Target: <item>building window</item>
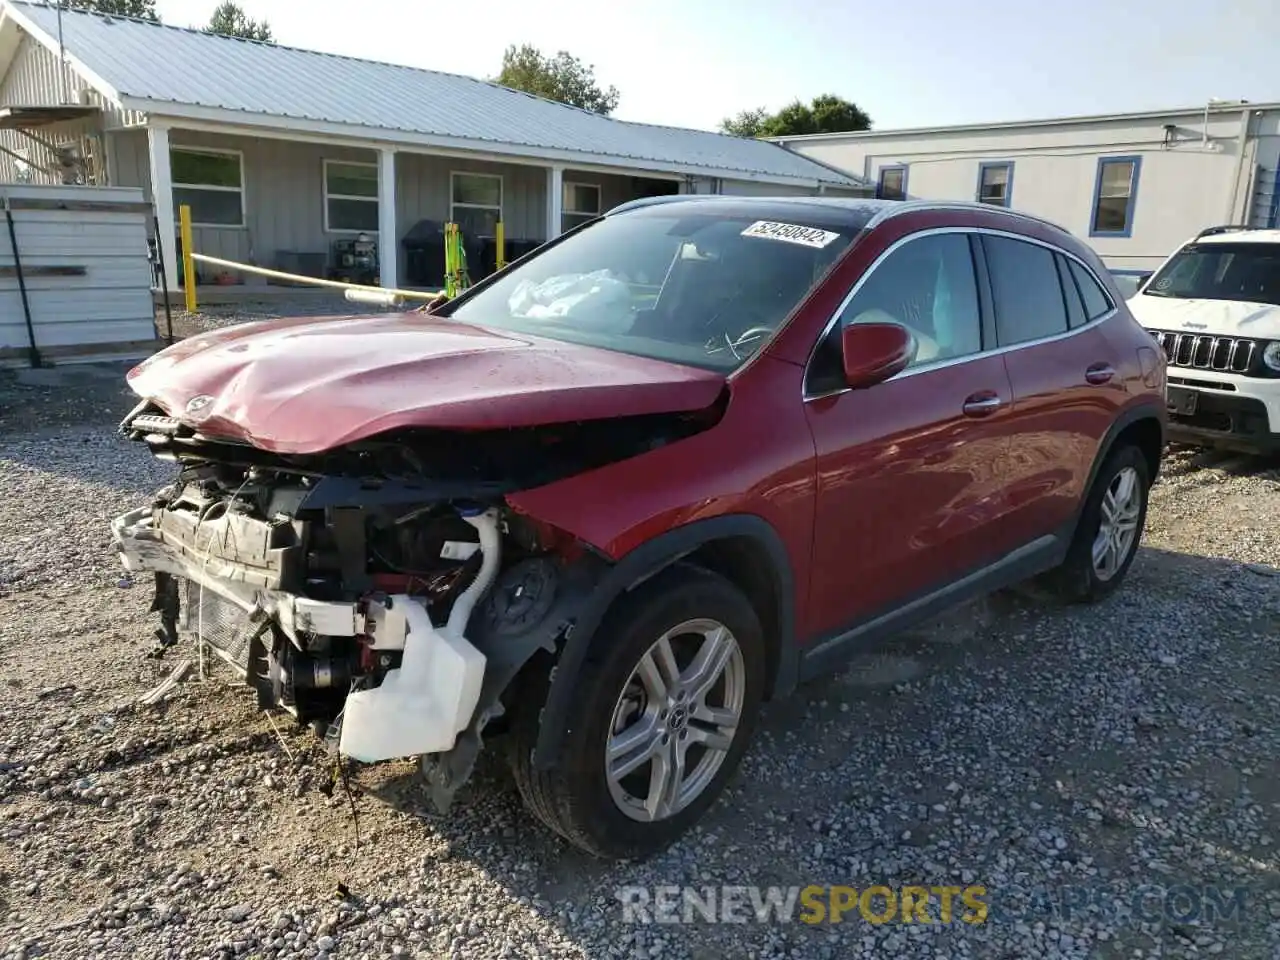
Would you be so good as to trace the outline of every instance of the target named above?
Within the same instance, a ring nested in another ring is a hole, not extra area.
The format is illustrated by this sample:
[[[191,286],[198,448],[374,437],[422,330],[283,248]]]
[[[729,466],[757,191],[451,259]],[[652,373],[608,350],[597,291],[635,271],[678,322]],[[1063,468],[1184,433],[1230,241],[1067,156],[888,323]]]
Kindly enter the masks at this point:
[[[1010,162],[980,163],[977,197],[978,202],[1005,207],[1010,206],[1013,164]]]
[[[193,224],[202,226],[239,227],[244,226],[243,157],[240,151],[185,148],[172,148],[170,156],[174,206],[186,205],[190,207]]]
[[[1099,158],[1098,164],[1090,231],[1090,236],[1108,236],[1127,237],[1131,235],[1141,162],[1140,156]]]
[[[601,190],[600,185],[569,182],[563,183],[562,232],[566,232],[571,229],[599,216],[601,212]]]
[[[458,224],[464,238],[496,236],[496,224],[502,217],[502,204],[503,182],[499,175],[453,172],[451,176],[451,220]]]
[[[877,198],[892,200],[906,200],[907,172],[906,165],[881,166],[878,177]]]
[[[375,232],[379,229],[378,170],[376,163],[336,161],[326,159],[323,163],[325,190],[325,230],[329,232]]]

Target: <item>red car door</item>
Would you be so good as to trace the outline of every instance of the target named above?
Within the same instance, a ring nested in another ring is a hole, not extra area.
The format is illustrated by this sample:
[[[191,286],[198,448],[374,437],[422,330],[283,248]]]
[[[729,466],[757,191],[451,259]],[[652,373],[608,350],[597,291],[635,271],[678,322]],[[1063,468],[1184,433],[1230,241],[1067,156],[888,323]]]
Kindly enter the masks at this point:
[[[816,515],[807,635],[820,641],[960,577],[1011,547],[995,529],[1005,513],[1002,463],[1008,448],[1006,434],[1013,393],[1002,355],[984,353],[983,331],[970,236],[962,231],[934,231],[914,235],[894,246],[861,279],[811,362],[806,388],[806,415],[815,439],[817,462]],[[920,346],[914,364],[895,378],[863,390],[841,389],[837,335],[842,324],[888,320],[900,322],[916,332]]]
[[[1124,372],[1115,368],[1117,352],[1099,320],[1115,308],[1088,268],[1074,258],[1031,240],[985,234],[982,238],[1000,347],[1011,347],[1005,355],[1014,397],[1007,497],[1010,521],[1028,540],[1063,530],[1075,514],[1101,441],[1125,398]]]

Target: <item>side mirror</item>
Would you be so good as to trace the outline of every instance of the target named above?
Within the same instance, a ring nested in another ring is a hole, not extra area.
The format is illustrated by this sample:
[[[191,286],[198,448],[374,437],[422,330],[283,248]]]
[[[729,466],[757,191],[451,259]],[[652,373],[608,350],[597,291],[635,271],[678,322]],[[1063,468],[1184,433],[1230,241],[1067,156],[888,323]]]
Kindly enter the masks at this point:
[[[906,327],[896,323],[855,323],[842,328],[841,343],[844,376],[847,386],[856,389],[868,387],[889,379],[901,372],[910,364],[916,353],[917,345],[914,335]]]

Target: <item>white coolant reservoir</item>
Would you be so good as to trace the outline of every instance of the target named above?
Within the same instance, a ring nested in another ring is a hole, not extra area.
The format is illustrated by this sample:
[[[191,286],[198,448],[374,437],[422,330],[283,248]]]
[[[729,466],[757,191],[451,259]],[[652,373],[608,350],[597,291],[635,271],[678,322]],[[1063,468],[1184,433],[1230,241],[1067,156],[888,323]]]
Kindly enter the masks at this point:
[[[365,763],[451,750],[458,735],[468,726],[478,702],[486,663],[485,656],[462,635],[471,611],[491,585],[500,563],[500,538],[497,513],[493,509],[463,513],[463,517],[479,531],[483,563],[473,583],[456,599],[448,624],[438,629],[432,624],[425,608],[407,595],[392,597],[392,605],[404,615],[406,631],[401,666],[388,672],[379,687],[350,693],[346,701],[341,724],[339,752]]]

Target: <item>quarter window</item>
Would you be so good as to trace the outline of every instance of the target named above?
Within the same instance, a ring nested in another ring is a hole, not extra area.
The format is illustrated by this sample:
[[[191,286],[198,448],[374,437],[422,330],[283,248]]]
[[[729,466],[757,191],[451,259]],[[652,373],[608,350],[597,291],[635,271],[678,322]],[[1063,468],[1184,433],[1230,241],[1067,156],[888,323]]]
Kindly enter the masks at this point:
[[[496,224],[502,217],[503,182],[501,177],[496,175],[454,172],[451,177],[451,220],[458,224],[464,238],[492,237],[496,236]]]
[[[980,202],[1005,207],[1010,205],[1012,174],[1012,163],[984,163],[980,165],[977,200]]]
[[[562,232],[566,232],[575,227],[600,215],[601,209],[601,190],[600,185],[569,182],[564,183],[562,211]]]
[[[171,174],[175,206],[190,206],[192,223],[203,226],[239,227],[244,225],[243,181],[242,155],[238,152],[183,148],[172,148],[170,152]]]
[[[1132,229],[1141,158],[1136,157],[1100,158],[1098,165],[1094,204],[1091,221],[1091,236],[1129,236]]]
[[[985,236],[983,242],[991,283],[998,341],[1002,347],[1063,333],[1069,328],[1063,293],[1052,251],[1039,245],[1003,237]]]
[[[933,234],[910,241],[892,253],[871,272],[841,314],[839,325],[872,322],[896,322],[908,327],[917,336],[918,346],[913,365],[977,353],[982,349],[980,316],[972,255],[968,238],[964,233]]]
[[[1111,299],[1086,268],[1071,260],[1069,264],[1073,276],[1082,298],[1087,319],[1092,321],[1115,309]]]
[[[1069,327],[1073,329],[1083,325],[1087,322],[1085,310],[1079,289],[1070,271],[1067,258],[1060,254],[1055,254],[1055,260],[1066,307]]]
[[[324,160],[326,230],[333,232],[377,232],[379,225],[378,180],[377,164]]]

